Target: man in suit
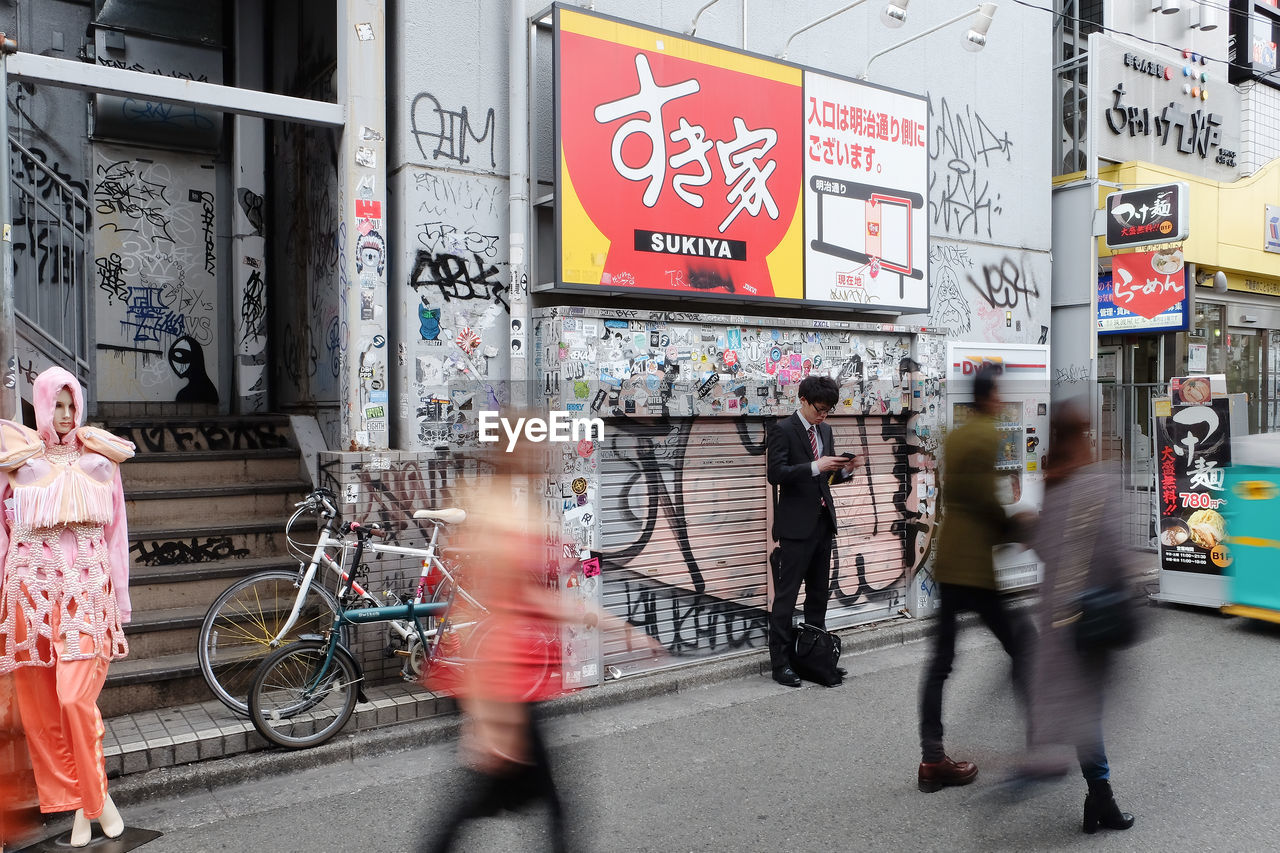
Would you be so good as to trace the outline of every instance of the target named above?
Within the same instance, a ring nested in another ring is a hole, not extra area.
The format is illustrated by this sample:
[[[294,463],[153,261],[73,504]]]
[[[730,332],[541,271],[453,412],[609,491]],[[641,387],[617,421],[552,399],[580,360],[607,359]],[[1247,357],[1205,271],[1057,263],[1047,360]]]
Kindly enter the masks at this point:
[[[954,660],[958,613],[973,610],[993,633],[1013,660],[1013,679],[1021,694],[1025,684],[1027,626],[1022,618],[1007,607],[996,582],[992,551],[995,545],[1012,540],[1017,526],[998,500],[996,466],[1000,443],[996,418],[1002,406],[997,387],[998,368],[985,364],[974,377],[973,395],[976,415],[948,435],[944,447],[941,492],[942,519],[933,571],[940,599],[932,655],[921,690],[920,721],[922,760],[918,770],[918,788],[924,792],[934,792],[945,786],[970,784],[977,776],[978,767],[970,761],[954,761],[945,754],[943,743],[942,704],[943,689]]]
[[[769,644],[773,679],[784,686],[797,687],[802,683],[791,666],[790,654],[794,639],[793,616],[802,580],[805,588],[804,618],[807,624],[824,629],[830,582],[830,559],[837,521],[829,482],[846,482],[862,461],[857,457],[836,455],[831,429],[824,421],[838,399],[839,385],[828,376],[808,376],[798,386],[799,406],[795,414],[776,422],[767,433],[767,480],[779,488],[774,509],[773,536],[779,543],[779,558],[773,566],[774,593],[769,618]]]

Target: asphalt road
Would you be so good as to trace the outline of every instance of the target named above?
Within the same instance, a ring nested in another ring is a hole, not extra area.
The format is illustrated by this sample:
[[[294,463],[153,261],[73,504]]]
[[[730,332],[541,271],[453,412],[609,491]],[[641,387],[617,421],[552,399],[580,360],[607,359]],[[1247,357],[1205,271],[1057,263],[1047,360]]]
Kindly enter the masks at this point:
[[[980,778],[970,787],[922,795],[915,788],[917,688],[928,644],[916,643],[847,658],[852,678],[839,688],[786,689],[756,677],[552,721],[551,741],[565,787],[572,789],[576,849],[590,851],[786,851],[973,850],[1259,851],[1278,847],[1280,754],[1276,747],[1280,629],[1199,610],[1154,607],[1145,640],[1124,658],[1108,707],[1107,736],[1115,789],[1124,808],[1138,815],[1134,829],[1084,837],[1079,826],[1085,787],[1078,775],[1014,796],[1005,784],[1023,735],[1003,653],[982,627],[966,628],[946,701],[949,753],[979,762]],[[127,823],[166,833],[141,849],[145,853],[194,853],[198,851],[412,851],[458,780],[451,745],[439,745],[133,806],[124,811]],[[460,850],[493,853],[545,849],[544,816],[539,812],[488,820],[469,831]]]

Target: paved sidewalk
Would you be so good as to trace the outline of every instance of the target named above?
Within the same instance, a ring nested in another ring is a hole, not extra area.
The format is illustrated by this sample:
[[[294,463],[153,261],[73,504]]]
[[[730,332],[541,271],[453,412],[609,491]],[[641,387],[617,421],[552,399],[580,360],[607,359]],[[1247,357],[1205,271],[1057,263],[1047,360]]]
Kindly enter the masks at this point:
[[[239,717],[214,699],[208,702],[107,719],[104,752],[113,798],[122,805],[162,795],[172,796],[203,787],[236,782],[414,747],[455,736],[458,724],[454,703],[409,684],[390,684],[365,690],[370,701],[359,704],[351,721],[335,739],[312,749],[293,751],[270,747],[245,718]],[[766,677],[769,671],[767,650],[759,649],[719,658],[686,662],[644,674],[629,676],[570,694],[547,703],[547,713],[562,716],[746,677]],[[902,618],[841,630],[843,655],[854,655],[918,641],[927,636],[933,621]]]
[[[267,749],[270,745],[256,732],[248,718],[237,715],[216,699],[201,703],[120,716],[105,720],[104,754],[108,779]],[[408,684],[391,684],[366,689],[367,702],[359,703],[344,732],[352,733],[451,713],[455,708],[450,700],[435,697],[421,688]]]

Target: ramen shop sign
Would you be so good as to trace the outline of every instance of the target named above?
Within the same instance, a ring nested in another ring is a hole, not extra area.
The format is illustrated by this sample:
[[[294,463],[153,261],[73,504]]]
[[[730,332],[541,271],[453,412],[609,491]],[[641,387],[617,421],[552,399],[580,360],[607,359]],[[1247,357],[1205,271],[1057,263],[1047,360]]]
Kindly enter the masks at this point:
[[[1187,239],[1189,232],[1189,187],[1184,181],[1170,184],[1113,193],[1107,196],[1106,244],[1111,249],[1139,247],[1153,244],[1179,242]]]

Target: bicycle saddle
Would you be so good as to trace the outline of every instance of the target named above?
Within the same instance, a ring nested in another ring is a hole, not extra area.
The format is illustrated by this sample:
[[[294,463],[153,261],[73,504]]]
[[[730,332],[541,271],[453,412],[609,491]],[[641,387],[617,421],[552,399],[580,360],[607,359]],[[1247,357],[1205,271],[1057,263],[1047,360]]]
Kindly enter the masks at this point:
[[[434,510],[418,509],[413,514],[413,518],[445,522],[446,523],[460,523],[466,519],[466,511],[459,508],[447,508],[440,510]]]

